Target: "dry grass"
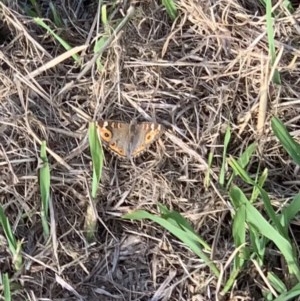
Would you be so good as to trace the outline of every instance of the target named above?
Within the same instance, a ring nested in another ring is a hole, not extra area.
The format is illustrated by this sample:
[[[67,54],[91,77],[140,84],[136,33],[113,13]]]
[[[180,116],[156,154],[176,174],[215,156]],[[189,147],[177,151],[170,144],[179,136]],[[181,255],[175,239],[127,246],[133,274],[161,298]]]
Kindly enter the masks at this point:
[[[300,87],[299,51],[297,47],[300,41],[298,26],[300,11],[290,16],[281,14],[276,21],[276,45],[281,52],[278,68],[282,77],[281,87],[270,84],[271,73],[263,8],[258,1],[249,7],[242,1],[208,1],[178,0],[179,16],[173,24],[158,1],[135,1],[135,13],[129,22],[114,39],[103,56],[103,71],[99,72],[93,67],[78,80],[81,70],[70,57],[60,62],[56,58],[65,51],[57,42],[22,11],[21,1],[11,1],[8,5],[0,4],[0,29],[1,37],[0,62],[0,202],[14,227],[16,236],[23,240],[25,266],[21,273],[12,277],[22,285],[15,291],[14,300],[106,300],[215,300],[217,281],[197,257],[161,228],[149,222],[130,222],[119,219],[124,213],[141,208],[156,213],[158,201],[184,214],[209,244],[214,245],[213,258],[219,267],[224,266],[232,253],[233,247],[227,194],[217,188],[216,180],[221,167],[224,128],[228,123],[234,132],[228,153],[238,157],[250,142],[259,140],[259,154],[251,160],[253,171],[259,164],[270,169],[267,186],[275,205],[298,192],[299,187],[293,166],[278,145],[269,128],[269,119],[274,113],[287,121],[291,129],[298,130]],[[132,165],[130,161],[121,161],[107,153],[98,199],[97,212],[100,221],[95,243],[88,245],[83,232],[85,211],[90,201],[89,193],[91,185],[91,159],[87,144],[87,121],[105,118],[129,121],[133,118],[159,121],[169,130],[160,141]],[[89,45],[101,27],[92,28],[97,5],[71,1],[71,7],[63,7],[58,0],[56,6],[65,22],[65,29],[57,33],[73,46]],[[37,171],[40,145],[44,138],[47,142],[49,159],[51,166],[51,200],[53,205],[57,241],[45,243],[42,239]],[[257,300],[261,297],[259,288],[246,271],[232,289],[230,300]],[[214,152],[212,186],[204,187],[208,152]],[[0,251],[0,270],[12,273],[6,247],[2,244]],[[93,59],[92,46],[80,53],[86,64]],[[49,69],[43,72],[33,72],[53,59]],[[40,1],[44,17],[47,17],[47,1]],[[128,8],[120,3],[114,20],[121,17],[120,11]],[[263,124],[264,131],[259,136],[258,123]],[[75,81],[72,89],[66,88],[71,81]]]

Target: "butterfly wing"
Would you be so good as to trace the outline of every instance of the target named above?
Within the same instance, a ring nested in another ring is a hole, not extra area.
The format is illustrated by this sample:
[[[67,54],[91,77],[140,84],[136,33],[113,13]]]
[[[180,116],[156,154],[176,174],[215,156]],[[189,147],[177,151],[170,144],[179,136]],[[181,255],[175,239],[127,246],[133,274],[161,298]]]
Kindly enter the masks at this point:
[[[156,123],[144,122],[145,123],[140,123],[135,125],[132,129],[131,134],[131,141],[129,151],[128,151],[132,157],[136,157],[142,154],[154,141],[158,139],[161,134],[163,129],[161,125]]]
[[[130,139],[129,124],[122,122],[110,120],[106,121],[98,121],[98,136],[101,140],[108,150],[121,157],[129,157],[128,150],[128,146]]]

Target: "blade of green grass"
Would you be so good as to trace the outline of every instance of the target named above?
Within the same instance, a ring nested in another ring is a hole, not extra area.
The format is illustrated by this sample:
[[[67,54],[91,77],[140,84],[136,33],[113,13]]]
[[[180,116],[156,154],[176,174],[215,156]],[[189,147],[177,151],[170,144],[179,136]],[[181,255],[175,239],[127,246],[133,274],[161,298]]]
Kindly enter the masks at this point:
[[[282,3],[282,7],[284,7],[291,13],[292,13],[296,10],[293,8],[293,4],[288,0],[283,0]],[[260,2],[265,8],[266,6],[266,1],[268,0],[260,0]],[[275,11],[276,15],[281,15],[282,11],[276,12],[278,11]],[[280,6],[279,7],[280,9]]]
[[[8,241],[9,249],[14,253],[17,247],[17,241],[14,235],[8,219],[5,214],[3,209],[1,205],[0,207],[0,223],[1,225],[7,240]]]
[[[267,277],[267,278],[274,289],[279,293],[283,293],[287,292],[287,289],[285,285],[281,279],[274,273],[272,272],[268,272]]]
[[[46,241],[47,240],[50,234],[49,226],[48,222],[49,214],[49,209],[50,187],[50,170],[48,161],[47,157],[46,146],[46,142],[42,141],[40,156],[41,159],[43,163],[42,166],[39,171],[39,180],[41,199],[42,208],[41,213],[41,218],[43,230],[43,234]]]
[[[2,280],[4,292],[4,300],[7,301],[11,301],[11,292],[10,287],[9,278],[7,273],[4,273],[2,276]]]
[[[276,60],[276,53],[274,37],[273,23],[272,12],[272,1],[270,0],[266,0],[266,18],[267,32],[269,48],[269,54],[271,58],[271,60],[272,66],[273,66]],[[279,74],[278,70],[275,70],[274,73],[273,78],[273,82],[277,84],[281,84],[280,74]]]
[[[16,271],[19,271],[22,265],[21,247],[21,243],[17,241],[14,235],[8,219],[5,214],[3,209],[1,205],[0,207],[0,223],[1,225],[7,241],[8,243],[9,249],[12,255],[12,259],[14,267]]]
[[[280,216],[280,221],[282,225],[285,232],[286,236],[288,235],[290,223],[300,211],[300,194],[297,194],[293,199],[291,203],[286,206],[285,209],[284,207]]]
[[[252,158],[253,154],[256,149],[257,146],[256,143],[253,143],[249,145],[239,158],[238,161],[239,164],[244,168],[248,165],[251,158]],[[228,191],[231,184],[233,180],[233,179],[236,175],[235,171],[233,169],[233,173],[230,178],[226,186],[226,190]]]
[[[101,8],[101,21],[104,26],[107,26],[108,24],[107,9],[107,5],[102,5]]]
[[[282,3],[285,8],[291,13],[293,13],[295,10],[293,7],[292,3],[288,0],[284,0]]]
[[[154,215],[142,210],[138,210],[138,211],[124,215],[122,218],[127,219],[136,220],[149,219],[155,222],[167,230],[188,246],[191,250],[203,260],[209,267],[214,274],[218,277],[220,273],[216,266],[210,259],[202,250],[199,244],[202,239],[201,239],[187,228],[185,228],[181,223],[181,227],[178,227],[177,223],[172,222],[161,217]]]
[[[42,16],[41,10],[39,5],[37,1],[35,0],[30,0],[31,4],[32,5],[34,10],[35,16]]]
[[[259,175],[257,182],[257,186],[255,186],[253,188],[252,194],[250,200],[251,203],[254,203],[256,201],[260,194],[260,190],[256,187],[258,186],[258,187],[262,188],[263,187],[268,176],[268,171],[266,168],[261,175],[260,177]]]
[[[91,191],[92,198],[91,202],[87,208],[85,219],[85,224],[84,228],[86,235],[88,241],[93,241],[97,226],[97,217],[95,213],[94,206],[97,200],[96,197],[99,184],[101,179],[103,166],[103,162],[104,156],[101,141],[98,137],[97,132],[97,127],[95,122],[89,122],[89,128],[88,133],[90,150],[92,158],[93,171],[92,186],[92,193]]]
[[[178,12],[177,14],[177,9],[174,1],[172,0],[162,0],[162,3],[163,5],[166,9],[167,13],[172,20],[175,20],[177,16]]]
[[[89,133],[88,131],[89,138],[89,142],[90,150],[92,158],[93,168],[92,190],[91,194],[93,198],[95,198],[97,193],[98,186],[101,179],[103,166],[104,155],[102,146],[101,141],[98,137],[97,132],[97,128],[94,122],[89,123]]]
[[[253,185],[255,185],[254,181],[252,179],[248,174],[237,160],[235,160],[231,155],[227,160],[228,163],[231,167],[232,168],[235,175],[239,175],[246,183]]]
[[[167,220],[181,228],[185,228],[191,231],[192,232],[194,232],[192,227],[191,225],[182,215],[175,211],[172,211],[168,210],[166,206],[161,204],[158,204],[160,210],[161,216],[162,217]]]
[[[228,292],[232,287],[236,281],[236,279],[241,271],[241,268],[236,268],[238,269],[233,269],[233,270],[230,274],[228,279],[225,284],[222,290],[221,295],[223,295],[223,296],[228,293]]]
[[[96,41],[93,49],[94,53],[103,52],[102,50],[110,36],[111,36],[111,31],[110,27],[108,23],[107,11],[107,7],[106,5],[102,5],[101,8],[101,21],[103,25],[104,29],[104,32],[101,38]],[[101,54],[97,59],[96,64],[97,64],[97,68],[100,72],[103,68],[103,66],[101,62]]]
[[[245,206],[241,205],[236,211],[233,222],[232,231],[235,247],[237,248],[243,245],[245,245],[246,241],[246,211]],[[242,247],[242,248],[235,258],[234,263],[234,269],[238,270],[239,269],[243,266],[246,256],[247,258],[246,251],[246,247]]]
[[[35,10],[29,8],[25,5],[26,6],[22,8],[24,9],[26,15],[31,17],[32,18],[38,17],[39,16]]]
[[[159,210],[160,208],[161,217],[168,221],[179,228],[185,231],[188,235],[191,234],[190,237],[201,244],[206,250],[210,251],[211,249],[207,243],[200,237],[198,236],[189,222],[179,213],[175,211],[171,211],[167,209],[167,207],[161,204],[158,204]]]
[[[283,293],[275,299],[272,301],[280,301],[295,300],[299,300],[297,299],[292,299],[300,296],[300,282],[293,287],[293,288],[288,291]]]
[[[66,50],[69,50],[73,48],[65,41],[54,32],[41,18],[34,18],[34,21],[40,26],[49,32]],[[80,64],[81,64],[81,59],[79,55],[75,54],[72,55],[72,56],[75,61]]]
[[[273,131],[275,135],[279,140],[283,147],[295,162],[299,165],[300,165],[300,144],[297,143],[292,137],[289,133],[287,129],[284,125],[278,118],[274,117],[271,120],[271,126]]]
[[[109,38],[109,36],[104,34],[101,38],[96,41],[95,43],[94,50],[93,48],[94,53],[102,52],[103,47],[105,46],[107,41]],[[97,68],[98,71],[102,71],[103,69],[103,64],[101,62],[101,56],[102,58],[101,54],[96,60]]]
[[[259,230],[254,227],[249,227],[249,235],[251,248],[252,248],[255,255],[255,258],[259,265],[262,266],[263,266],[264,262],[266,247],[266,245],[268,241],[268,239],[263,236],[262,235]]]
[[[225,284],[222,290],[222,294],[226,294],[232,287],[243,267],[246,261],[249,257],[249,249],[246,245],[246,211],[245,206],[241,205],[236,211],[233,222],[232,230],[235,246],[239,250],[234,258],[233,268],[229,275],[228,279]]]
[[[256,149],[257,145],[256,143],[251,143],[242,154],[238,160],[238,161],[243,168],[245,168],[248,164],[253,155],[253,154]]]
[[[56,7],[54,6],[52,1],[49,1],[49,7],[51,11],[53,18],[54,24],[58,27],[62,27],[63,23],[63,22],[60,16],[57,11]]]

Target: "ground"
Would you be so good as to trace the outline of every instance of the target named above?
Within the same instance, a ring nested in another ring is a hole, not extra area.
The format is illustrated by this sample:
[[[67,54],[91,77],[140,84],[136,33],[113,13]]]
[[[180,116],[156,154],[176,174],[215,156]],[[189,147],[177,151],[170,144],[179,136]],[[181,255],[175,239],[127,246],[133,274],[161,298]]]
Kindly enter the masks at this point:
[[[13,281],[13,300],[214,300],[218,297],[227,300],[263,300],[260,288],[252,277],[251,268],[240,275],[228,294],[220,297],[218,280],[195,254],[162,227],[148,220],[130,221],[122,219],[123,214],[139,209],[158,214],[158,202],[183,214],[191,223],[196,231],[214,249],[210,255],[214,262],[227,273],[227,263],[234,249],[231,233],[232,222],[228,194],[218,183],[223,154],[224,136],[227,126],[231,128],[231,138],[227,154],[237,158],[252,142],[258,142],[258,150],[251,160],[249,171],[269,169],[266,185],[275,207],[299,190],[296,167],[279,145],[270,128],[270,118],[277,115],[288,125],[293,135],[297,135],[299,124],[299,26],[300,10],[289,13],[278,2],[273,10],[277,12],[274,25],[277,59],[273,68],[270,59],[264,6],[258,1],[213,1],[177,0],[178,15],[173,22],[160,1],[147,0],[129,3],[120,1],[113,6],[106,1],[109,19],[106,33],[112,38],[103,54],[100,67],[90,63],[95,56],[94,50],[95,40],[103,36],[104,30],[100,20],[97,1],[51,1],[63,21],[60,27],[55,25],[48,1],[38,1],[41,17],[56,33],[73,47],[87,45],[79,53],[83,63],[79,64],[69,55],[60,61],[59,56],[66,51],[52,35],[36,23],[26,9],[31,6],[25,1],[4,1],[0,6],[0,201],[18,239],[22,240],[24,267],[18,273],[14,272],[5,238],[1,232],[0,272],[7,272]],[[164,126],[165,132],[147,151],[133,161],[121,159],[106,150],[104,169],[95,204],[98,217],[98,226],[95,240],[91,243],[86,240],[84,229],[86,210],[92,201],[90,193],[92,178],[91,154],[88,145],[87,132],[89,121],[107,119],[126,121],[154,121]],[[38,177],[41,140],[46,140],[51,171],[51,239],[44,241],[40,219],[41,206]],[[129,9],[134,9],[130,18],[115,36],[112,31],[126,15]],[[277,68],[281,76],[281,85],[272,84],[272,72]],[[85,66],[90,66],[85,73],[81,73]],[[214,157],[209,165],[209,153]],[[208,169],[211,173],[207,182]]]

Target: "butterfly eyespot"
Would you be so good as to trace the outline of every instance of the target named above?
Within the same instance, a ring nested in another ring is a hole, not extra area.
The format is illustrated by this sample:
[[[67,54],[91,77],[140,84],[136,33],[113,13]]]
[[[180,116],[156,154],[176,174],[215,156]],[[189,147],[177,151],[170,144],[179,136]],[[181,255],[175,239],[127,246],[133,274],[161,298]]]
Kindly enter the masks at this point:
[[[148,141],[152,139],[152,135],[151,134],[147,134],[149,135],[146,135],[146,141]]]
[[[110,131],[104,129],[101,131],[101,135],[102,139],[106,140],[104,141],[109,141],[111,139],[112,135]]]

